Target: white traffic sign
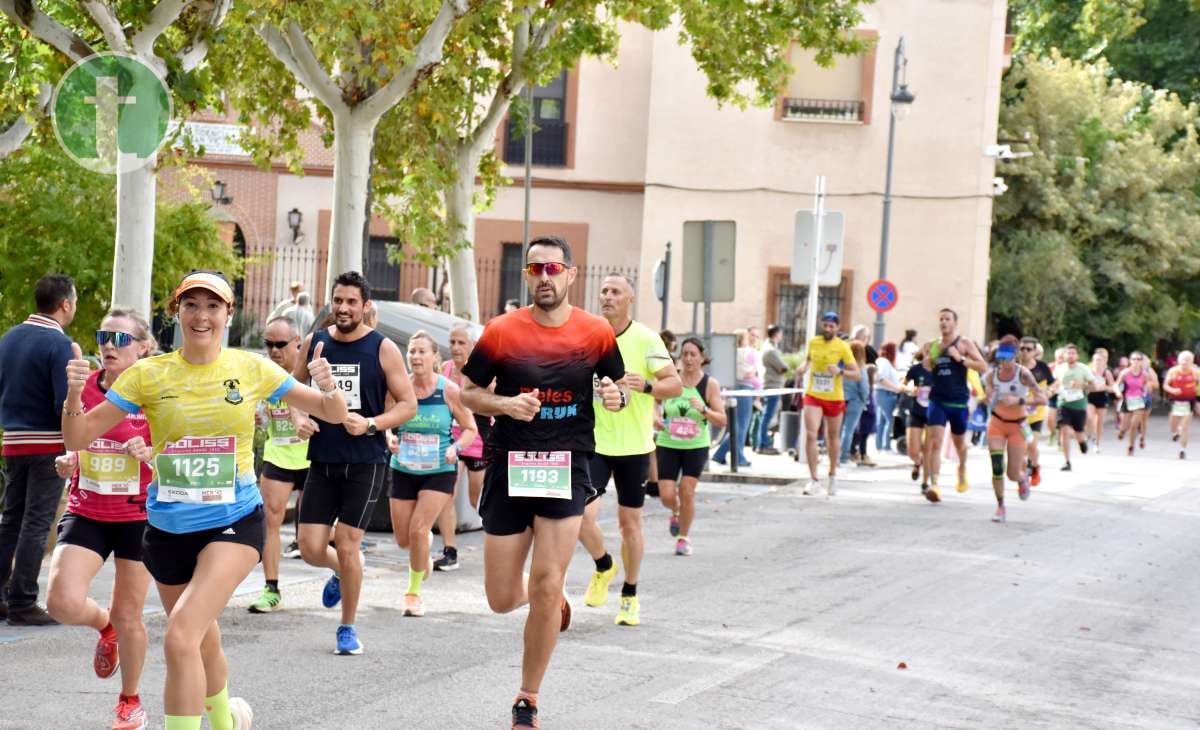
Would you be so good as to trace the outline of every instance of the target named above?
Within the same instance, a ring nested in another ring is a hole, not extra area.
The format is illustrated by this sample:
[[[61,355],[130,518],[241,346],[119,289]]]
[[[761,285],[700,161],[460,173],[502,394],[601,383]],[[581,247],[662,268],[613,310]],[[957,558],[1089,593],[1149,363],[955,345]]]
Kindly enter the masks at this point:
[[[819,286],[838,286],[841,281],[843,262],[843,239],[845,220],[844,212],[826,211],[822,223],[822,244],[819,260]],[[809,285],[812,278],[812,243],[815,233],[815,216],[813,210],[798,210],[795,217],[793,259],[790,279],[792,284]]]

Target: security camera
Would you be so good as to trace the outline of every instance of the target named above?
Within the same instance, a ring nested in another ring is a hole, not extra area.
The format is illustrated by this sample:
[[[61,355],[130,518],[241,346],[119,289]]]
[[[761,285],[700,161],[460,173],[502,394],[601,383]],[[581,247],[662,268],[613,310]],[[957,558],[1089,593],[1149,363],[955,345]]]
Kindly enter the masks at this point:
[[[989,145],[984,148],[984,152],[985,156],[1002,160],[1014,159],[1014,154],[1009,144],[997,144],[995,145]]]
[[[1004,194],[1009,188],[1002,177],[994,177],[992,183],[992,192],[993,196],[999,196]]]

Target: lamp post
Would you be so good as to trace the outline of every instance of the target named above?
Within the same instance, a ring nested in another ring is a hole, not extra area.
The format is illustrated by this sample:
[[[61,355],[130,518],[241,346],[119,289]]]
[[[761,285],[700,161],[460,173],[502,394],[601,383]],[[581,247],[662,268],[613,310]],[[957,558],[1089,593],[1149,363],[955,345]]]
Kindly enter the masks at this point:
[[[889,229],[892,198],[891,195],[896,122],[899,112],[908,109],[915,99],[915,95],[907,87],[907,61],[904,38],[901,37],[895,50],[892,88],[890,98],[890,116],[885,185],[883,204],[882,226],[879,275],[880,280],[886,279],[889,241]],[[884,336],[884,313],[878,312],[874,323],[873,344],[877,350],[882,347]]]

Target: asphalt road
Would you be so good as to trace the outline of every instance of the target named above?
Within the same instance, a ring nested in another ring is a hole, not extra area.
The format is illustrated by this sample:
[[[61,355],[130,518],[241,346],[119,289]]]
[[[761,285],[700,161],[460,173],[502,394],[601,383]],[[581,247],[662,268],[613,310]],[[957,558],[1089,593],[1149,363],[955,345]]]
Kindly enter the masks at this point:
[[[1200,638],[1197,628],[1200,498],[1195,464],[1178,460],[1162,420],[1154,421],[1149,448],[1130,459],[1110,441],[1103,453],[1075,457],[1075,472],[1060,474],[1061,456],[1046,456],[1044,482],[1025,503],[1010,490],[1008,524],[995,525],[985,452],[971,452],[972,489],[962,496],[944,488],[942,505],[925,503],[903,467],[847,470],[835,499],[800,496],[799,486],[703,483],[692,558],[674,557],[664,510],[656,504],[647,513],[648,554],[640,586],[643,624],[636,628],[613,626],[618,582],[605,608],[585,608],[580,598],[593,566],[580,548],[567,581],[575,599],[575,623],[558,646],[539,704],[545,728],[804,728],[893,727],[1084,728],[1200,726]],[[399,608],[407,580],[397,551],[384,534],[370,555],[359,632],[367,653],[358,657],[332,656],[337,614],[319,607],[323,574],[295,560],[284,561],[284,612],[259,617],[245,612],[261,580],[254,573],[221,619],[231,670],[231,693],[249,698],[258,728],[503,728],[518,684],[523,610],[504,616],[490,614],[482,592],[480,535],[460,535],[463,571],[432,576],[425,589],[427,617],[403,619]],[[0,626],[0,728],[106,728],[119,685],[91,674],[94,631],[82,628],[22,629]],[[153,606],[146,611],[151,643],[142,696],[153,714],[151,727],[161,727],[163,614]],[[789,460],[758,457],[752,472],[797,471]],[[604,527],[614,554],[617,531],[610,502]],[[105,597],[108,572],[101,575],[94,594]]]

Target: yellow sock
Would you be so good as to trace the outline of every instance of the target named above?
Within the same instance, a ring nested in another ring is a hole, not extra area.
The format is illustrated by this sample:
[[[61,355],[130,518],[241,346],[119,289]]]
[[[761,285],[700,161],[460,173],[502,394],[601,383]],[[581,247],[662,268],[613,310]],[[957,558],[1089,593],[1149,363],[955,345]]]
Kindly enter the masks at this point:
[[[233,720],[229,705],[227,686],[211,697],[206,697],[204,702],[206,711],[212,730],[234,730]]]
[[[200,730],[202,723],[202,716],[177,716],[165,715],[165,730]]]
[[[420,595],[420,587],[425,575],[425,571],[416,571],[411,569],[410,567],[408,575],[409,575],[409,583],[407,593],[414,595]]]

